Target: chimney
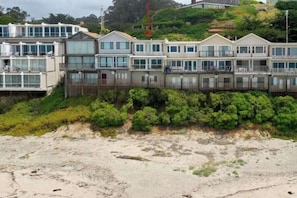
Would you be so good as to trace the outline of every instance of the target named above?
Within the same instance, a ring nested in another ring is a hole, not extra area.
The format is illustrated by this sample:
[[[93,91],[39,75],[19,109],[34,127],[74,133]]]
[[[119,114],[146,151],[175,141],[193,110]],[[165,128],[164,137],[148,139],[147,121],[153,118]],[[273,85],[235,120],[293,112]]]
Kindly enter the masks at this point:
[[[196,0],[191,0],[191,4],[195,4],[196,2]]]

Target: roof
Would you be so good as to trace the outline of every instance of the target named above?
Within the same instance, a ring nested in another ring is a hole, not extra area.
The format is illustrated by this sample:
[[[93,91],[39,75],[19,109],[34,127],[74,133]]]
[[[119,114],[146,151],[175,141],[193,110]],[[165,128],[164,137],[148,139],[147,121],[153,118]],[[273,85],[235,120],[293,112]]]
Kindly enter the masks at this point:
[[[112,34],[117,34],[131,41],[133,41],[138,40],[134,37],[133,37],[130,35],[126,33],[118,31],[113,31],[111,32],[106,35],[100,37],[99,39],[103,39],[103,38],[107,37]]]
[[[249,33],[251,34],[246,35],[243,37],[237,40],[236,43],[246,40],[249,41],[249,38],[252,37],[257,38],[257,39],[262,41],[268,44],[269,43],[271,43],[269,41],[253,33]]]
[[[85,32],[81,31],[77,33],[68,38],[69,39],[97,39],[101,36],[99,34],[91,32]]]

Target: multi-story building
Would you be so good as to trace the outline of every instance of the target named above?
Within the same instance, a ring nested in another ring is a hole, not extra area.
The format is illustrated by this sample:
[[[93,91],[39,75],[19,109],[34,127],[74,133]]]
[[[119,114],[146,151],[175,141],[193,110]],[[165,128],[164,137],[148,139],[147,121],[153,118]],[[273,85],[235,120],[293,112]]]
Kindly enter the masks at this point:
[[[125,33],[116,31],[103,36],[88,32],[85,28],[76,25],[62,24],[9,24],[0,26],[0,93],[4,94],[17,92],[48,93],[65,76],[65,96],[88,95],[98,95],[102,89],[127,89],[132,87],[165,88],[200,91],[211,91],[228,90],[233,91],[260,90],[272,93],[278,93],[297,95],[297,43],[276,43],[270,42],[254,34],[250,34],[238,40],[230,40],[218,34],[213,35],[201,41],[178,41],[158,40],[139,40]]]
[[[27,92],[45,94],[57,85],[63,75],[58,65],[63,62],[64,45],[61,40],[69,37],[81,31],[86,31],[88,30],[77,25],[63,24],[47,24],[43,23],[41,24],[16,24],[0,25],[0,94],[4,94],[18,92]]]
[[[71,54],[66,50],[66,62],[68,59],[68,74],[66,74],[66,86],[67,96],[71,96],[87,94],[99,94],[99,90],[106,89],[121,89],[135,87],[160,88],[170,88],[186,90],[203,91],[221,91],[225,90],[234,91],[259,90],[269,92],[273,94],[288,94],[297,95],[297,43],[272,43],[252,33],[245,36],[238,40],[230,40],[218,34],[215,34],[201,41],[178,41],[158,40],[139,40],[130,36],[125,33],[115,31],[96,39],[94,36],[92,45],[78,44],[81,46],[91,46],[90,54],[80,54],[82,57],[87,56],[95,57],[95,67],[92,60],[92,75],[88,74],[90,68],[75,67],[76,77],[71,77],[70,71],[72,67],[69,64]],[[72,91],[68,88],[73,83],[73,79],[79,78],[80,85],[77,91]],[[98,91],[89,92],[90,87],[80,82],[89,82],[90,80],[93,84],[93,89]],[[67,40],[72,40],[77,37],[75,35]],[[93,48],[97,45],[97,50]]]

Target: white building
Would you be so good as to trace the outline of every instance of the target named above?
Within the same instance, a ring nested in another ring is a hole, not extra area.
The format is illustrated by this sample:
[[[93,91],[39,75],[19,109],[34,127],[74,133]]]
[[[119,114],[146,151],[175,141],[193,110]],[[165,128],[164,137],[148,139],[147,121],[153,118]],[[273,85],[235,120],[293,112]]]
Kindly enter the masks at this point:
[[[4,94],[8,92],[33,92],[46,93],[52,90],[58,83],[61,79],[63,73],[60,70],[59,66],[63,61],[64,45],[61,41],[64,39],[75,34],[80,31],[87,31],[87,29],[76,25],[64,24],[61,23],[57,24],[29,24],[16,24],[0,25],[0,94]]]

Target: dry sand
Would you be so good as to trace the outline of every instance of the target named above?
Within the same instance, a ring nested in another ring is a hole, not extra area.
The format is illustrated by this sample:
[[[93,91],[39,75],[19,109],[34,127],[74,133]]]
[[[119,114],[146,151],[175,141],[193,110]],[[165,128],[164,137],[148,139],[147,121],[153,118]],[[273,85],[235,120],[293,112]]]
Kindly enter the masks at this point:
[[[88,125],[78,124],[62,127],[55,132],[49,133],[41,137],[28,137],[20,138],[4,136],[0,136],[0,197],[14,198],[29,198],[36,197],[40,198],[55,197],[80,198],[84,197],[89,198],[119,197],[128,198],[195,198],[242,198],[246,197],[257,198],[285,198],[297,197],[297,142],[287,141],[257,135],[249,139],[241,138],[238,134],[232,137],[224,135],[217,135],[211,132],[194,131],[192,130],[182,131],[183,135],[159,135],[155,134],[142,136],[122,134],[115,139],[103,138],[89,129]],[[208,177],[194,175],[192,171],[201,169],[207,167],[212,167],[217,170]]]

